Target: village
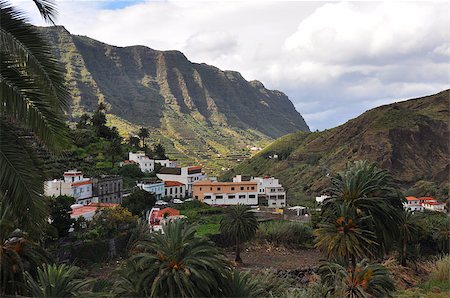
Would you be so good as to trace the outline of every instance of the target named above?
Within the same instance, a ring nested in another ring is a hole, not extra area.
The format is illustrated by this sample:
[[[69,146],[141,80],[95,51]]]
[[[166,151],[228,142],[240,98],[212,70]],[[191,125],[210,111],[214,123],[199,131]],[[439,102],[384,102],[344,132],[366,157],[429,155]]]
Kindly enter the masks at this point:
[[[154,174],[154,177],[143,178],[135,182],[135,187],[150,193],[156,198],[155,206],[148,210],[142,210],[148,223],[154,231],[162,231],[163,223],[187,217],[172,207],[196,200],[211,206],[225,207],[232,205],[246,205],[261,218],[272,220],[290,220],[304,222],[310,221],[311,211],[320,211],[321,204],[330,197],[326,194],[321,194],[315,198],[317,204],[316,208],[308,208],[304,206],[290,206],[287,202],[287,191],[274,176],[255,177],[242,175],[236,175],[231,182],[219,182],[216,177],[210,177],[203,171],[201,166],[195,166],[179,167],[176,161],[168,159],[152,159],[139,151],[135,153],[129,152],[128,159],[121,162],[119,166],[136,165],[143,173]],[[103,175],[99,177],[84,177],[83,172],[75,170],[67,170],[61,179],[54,179],[45,182],[45,195],[50,197],[69,196],[75,199],[70,215],[72,219],[82,218],[87,221],[92,220],[93,216],[104,208],[113,208],[120,205],[124,197],[130,195],[130,190],[123,187],[123,178],[119,175]],[[404,203],[404,209],[414,212],[433,211],[446,212],[446,204],[429,197],[417,197],[407,196]],[[160,169],[155,173],[156,168]]]

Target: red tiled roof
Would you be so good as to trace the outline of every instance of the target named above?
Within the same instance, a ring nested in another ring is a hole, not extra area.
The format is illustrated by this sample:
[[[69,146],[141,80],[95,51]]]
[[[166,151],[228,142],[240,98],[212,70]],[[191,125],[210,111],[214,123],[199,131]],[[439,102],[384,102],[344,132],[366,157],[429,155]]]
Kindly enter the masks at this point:
[[[164,214],[168,214],[168,216],[175,216],[180,215],[180,211],[169,207],[168,207],[159,211],[157,217],[164,217]]]
[[[89,180],[85,181],[76,182],[72,183],[72,186],[79,186],[84,185],[91,184],[93,183]]]
[[[176,181],[164,181],[165,187],[183,186],[184,184],[180,182]]]
[[[420,200],[417,198],[412,196],[408,196],[407,198],[406,196],[406,200],[411,201]]]
[[[193,167],[188,167],[189,172],[190,171],[193,170],[200,170],[203,168],[200,166],[191,166]]]
[[[123,164],[135,164],[135,161],[129,160],[125,160],[124,159]]]
[[[420,198],[419,199],[419,200],[426,201],[436,201],[434,198],[430,197],[422,197]]]
[[[72,210],[71,215],[73,217],[82,215],[87,213],[94,212],[99,208],[97,207],[87,205],[89,206],[84,206],[76,208]]]
[[[76,176],[81,175],[81,172],[66,172],[65,171],[64,176]]]
[[[109,207],[113,208],[119,206],[119,204],[111,203],[91,203],[87,206],[102,207]]]

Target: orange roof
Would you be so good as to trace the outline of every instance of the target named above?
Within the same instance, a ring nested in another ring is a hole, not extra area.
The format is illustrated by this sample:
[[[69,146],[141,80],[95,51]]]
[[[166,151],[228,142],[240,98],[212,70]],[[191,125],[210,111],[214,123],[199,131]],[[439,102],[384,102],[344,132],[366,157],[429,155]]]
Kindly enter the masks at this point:
[[[188,167],[188,170],[200,170],[203,168],[200,166],[191,166],[193,167]]]
[[[441,202],[427,202],[422,204],[431,205],[445,205],[445,203]]]
[[[197,186],[221,186],[246,185],[250,185],[254,186],[258,184],[257,183],[256,181],[251,181],[233,182],[222,182],[207,180],[201,180],[196,182],[192,185]]]
[[[129,160],[125,160],[124,159],[123,164],[135,164],[135,161]]]
[[[72,186],[79,186],[84,185],[91,184],[93,183],[89,180],[84,181],[76,182],[72,183]]]
[[[184,184],[180,182],[176,181],[164,181],[165,187],[183,186]]]
[[[434,198],[430,197],[422,197],[420,198],[419,199],[419,200],[428,201],[436,201]]]
[[[180,211],[169,207],[168,207],[159,211],[157,217],[164,217],[164,214],[168,214],[168,216],[175,216],[180,215]]]
[[[65,171],[64,176],[77,176],[83,174],[80,172],[66,172]]]
[[[76,208],[72,210],[71,215],[73,217],[82,215],[88,213],[94,212],[99,208],[97,207],[87,205],[89,206],[84,206]]]
[[[91,203],[87,206],[102,207],[111,207],[111,208],[119,206],[119,204],[111,203]]]
[[[419,200],[418,198],[412,196],[408,196],[407,198],[406,196],[406,200],[410,201]]]

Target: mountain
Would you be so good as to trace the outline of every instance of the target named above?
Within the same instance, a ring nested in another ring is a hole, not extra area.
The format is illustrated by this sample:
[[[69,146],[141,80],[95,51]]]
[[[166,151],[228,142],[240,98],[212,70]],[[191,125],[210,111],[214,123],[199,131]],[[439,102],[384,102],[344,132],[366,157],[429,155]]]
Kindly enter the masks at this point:
[[[170,155],[185,161],[201,163],[210,160],[208,165],[215,168],[228,165],[237,156],[247,155],[246,145],[265,144],[280,136],[300,130],[309,131],[308,126],[286,95],[279,91],[267,90],[260,81],[247,81],[236,71],[223,71],[213,66],[190,62],[180,51],[158,51],[142,46],[118,47],[106,44],[84,36],[71,35],[63,26],[41,28],[42,33],[46,36],[59,60],[64,64],[67,72],[66,76],[73,100],[71,106],[70,115],[73,121],[84,112],[92,112],[101,101],[107,104],[110,123],[118,126],[123,134],[134,133],[140,125],[150,128],[152,140],[160,140],[168,149]],[[213,159],[220,155],[222,160]]]
[[[447,190],[448,195],[449,161],[449,107],[450,91],[446,90],[437,94],[382,106],[368,111],[338,127],[320,132],[305,133],[301,132],[290,134],[280,138],[252,158],[242,163],[222,178],[229,179],[236,174],[259,175],[274,175],[287,187],[292,197],[299,198],[318,194],[330,184],[327,174],[332,175],[344,168],[347,162],[364,159],[376,162],[378,166],[389,170],[400,185],[406,189],[421,181],[428,181]],[[279,158],[273,158],[275,154]]]

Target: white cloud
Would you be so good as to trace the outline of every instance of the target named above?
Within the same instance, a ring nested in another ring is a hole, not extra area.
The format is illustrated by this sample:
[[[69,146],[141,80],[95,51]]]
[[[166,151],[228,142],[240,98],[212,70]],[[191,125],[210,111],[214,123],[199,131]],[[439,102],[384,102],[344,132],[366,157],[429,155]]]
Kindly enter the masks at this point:
[[[107,9],[104,1],[74,1],[58,2],[60,14],[59,24],[64,25],[71,33],[86,35],[104,42],[120,46],[140,44],[162,50],[176,49],[182,51],[191,61],[209,63],[221,68],[240,71],[247,80],[258,79],[268,88],[278,89],[288,94],[296,107],[305,117],[311,127],[321,129],[338,125],[378,104],[429,94],[449,87],[450,25],[449,7],[447,2],[331,2],[225,1],[149,1],[118,9]],[[31,14],[33,23],[42,24],[36,10],[30,0],[14,0]]]

